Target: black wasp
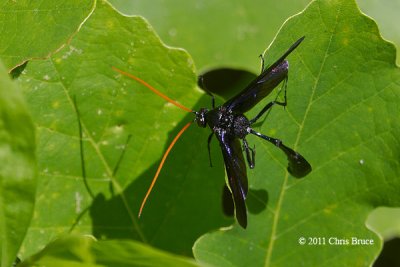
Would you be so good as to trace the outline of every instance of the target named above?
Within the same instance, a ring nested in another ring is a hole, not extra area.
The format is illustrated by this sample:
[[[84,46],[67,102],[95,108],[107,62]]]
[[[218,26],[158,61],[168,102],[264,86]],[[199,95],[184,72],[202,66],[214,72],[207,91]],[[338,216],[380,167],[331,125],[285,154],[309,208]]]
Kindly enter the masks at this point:
[[[147,83],[134,75],[125,72],[113,67],[113,69],[124,75],[136,80],[163,98],[184,110],[195,114],[195,120],[198,125],[203,128],[208,125],[212,132],[208,139],[208,151],[210,154],[210,143],[213,136],[215,135],[219,142],[222,152],[228,179],[229,186],[235,206],[235,214],[238,222],[243,228],[247,228],[247,210],[245,201],[248,191],[248,182],[246,170],[246,166],[243,154],[244,149],[247,161],[250,168],[254,168],[255,162],[255,151],[249,145],[245,138],[248,134],[252,134],[270,142],[282,150],[286,155],[288,159],[288,168],[289,173],[298,178],[303,177],[311,171],[311,165],[298,153],[283,144],[281,140],[264,135],[251,128],[252,125],[275,104],[283,106],[287,105],[285,89],[284,102],[274,101],[268,103],[253,119],[249,119],[243,114],[251,109],[264,98],[268,95],[282,82],[287,82],[289,64],[285,58],[303,41],[304,37],[302,37],[293,44],[278,60],[268,67],[263,69],[260,75],[254,80],[243,90],[239,93],[220,106],[215,107],[214,97],[212,97],[212,109],[201,108],[199,111],[194,111],[176,102],[164,95]],[[183,132],[189,127],[192,122],[190,122],[184,126],[171,143],[163,157],[155,176],[145,197],[140,208],[139,216],[160,172],[161,169],[171,149]],[[243,143],[243,151],[239,140],[241,139]]]

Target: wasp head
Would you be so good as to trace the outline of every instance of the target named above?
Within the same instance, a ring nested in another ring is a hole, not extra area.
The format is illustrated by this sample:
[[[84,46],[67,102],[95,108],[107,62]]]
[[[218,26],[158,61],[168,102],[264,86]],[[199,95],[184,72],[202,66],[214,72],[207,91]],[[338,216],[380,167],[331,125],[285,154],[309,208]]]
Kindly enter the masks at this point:
[[[195,121],[196,121],[199,127],[205,128],[207,125],[206,118],[205,116],[208,111],[208,109],[204,108],[202,108],[198,111],[194,112],[196,117],[195,116]]]

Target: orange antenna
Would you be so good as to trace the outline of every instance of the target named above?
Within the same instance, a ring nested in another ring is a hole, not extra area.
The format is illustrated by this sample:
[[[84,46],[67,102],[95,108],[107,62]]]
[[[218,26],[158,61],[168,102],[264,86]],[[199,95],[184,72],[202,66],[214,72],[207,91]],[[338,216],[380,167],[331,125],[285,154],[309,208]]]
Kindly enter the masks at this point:
[[[159,165],[156,173],[146,194],[142,202],[139,210],[138,217],[140,217],[144,206],[153,188],[161,170],[167,157],[169,154],[172,148],[183,133],[191,124],[193,122],[191,121],[184,126],[175,137],[164,154],[162,159]]]
[[[137,81],[151,90],[158,95],[163,98],[167,101],[184,110],[188,112],[192,112],[194,111],[186,107],[171,99],[167,96],[163,94],[146,82],[139,78],[129,73],[123,71],[113,66],[112,67],[113,69],[118,72],[124,75]]]

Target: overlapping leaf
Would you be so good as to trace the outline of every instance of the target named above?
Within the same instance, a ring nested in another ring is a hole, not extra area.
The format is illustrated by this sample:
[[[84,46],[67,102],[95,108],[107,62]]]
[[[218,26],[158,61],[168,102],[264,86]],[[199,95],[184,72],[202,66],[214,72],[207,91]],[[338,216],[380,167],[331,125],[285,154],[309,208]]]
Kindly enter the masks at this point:
[[[11,266],[15,259],[32,217],[36,188],[35,148],[34,127],[31,118],[28,113],[26,106],[19,88],[10,79],[3,64],[0,61],[0,162],[1,160],[0,170],[0,266],[5,267]]]
[[[141,243],[126,240],[96,241],[92,237],[86,236],[86,237],[70,235],[71,236],[63,236],[47,245],[43,250],[22,263],[20,267],[33,266],[56,266],[60,267],[79,266],[85,267],[92,266],[124,266],[135,267],[152,266],[156,267],[160,266],[187,267],[192,267],[197,266],[193,260],[187,258],[175,256],[155,249]]]
[[[384,4],[384,5],[376,1],[372,0],[358,0],[357,2],[359,5],[361,10],[374,19],[377,23],[379,27],[380,32],[385,39],[389,40],[395,44],[398,50],[400,46],[399,16],[397,16],[397,12],[400,8],[400,1],[391,1]],[[400,54],[397,52],[397,63],[399,66],[400,60]]]

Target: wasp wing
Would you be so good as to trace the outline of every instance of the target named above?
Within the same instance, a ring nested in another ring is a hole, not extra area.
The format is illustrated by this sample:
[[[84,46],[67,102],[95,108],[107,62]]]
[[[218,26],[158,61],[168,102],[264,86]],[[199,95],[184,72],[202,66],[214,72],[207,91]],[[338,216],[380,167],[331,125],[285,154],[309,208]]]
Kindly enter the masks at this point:
[[[220,144],[223,156],[228,179],[229,186],[235,206],[235,212],[237,220],[242,227],[246,229],[247,223],[247,211],[245,201],[247,195],[248,189],[248,184],[245,161],[243,155],[239,139],[232,135],[228,134],[224,131],[216,132],[216,136]]]
[[[298,40],[276,61],[272,65],[267,68],[254,80],[243,90],[224,104],[227,109],[239,113],[244,113],[248,111],[264,98],[272,92],[272,90],[288,77],[288,70],[289,66],[288,61],[284,59],[304,40],[304,36]]]

